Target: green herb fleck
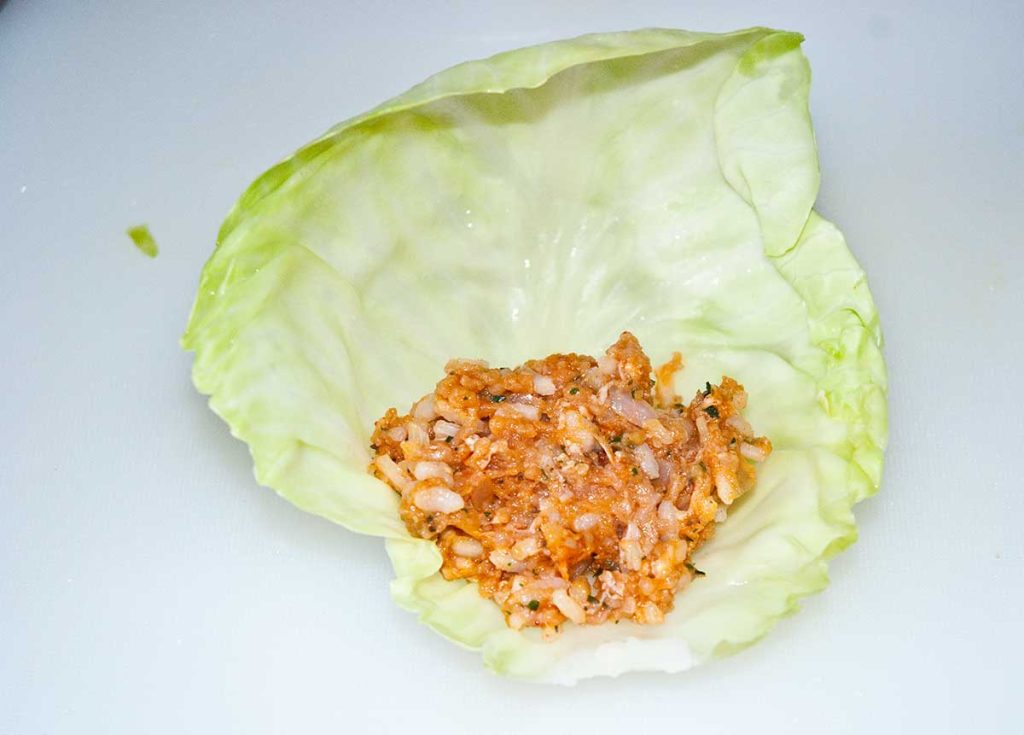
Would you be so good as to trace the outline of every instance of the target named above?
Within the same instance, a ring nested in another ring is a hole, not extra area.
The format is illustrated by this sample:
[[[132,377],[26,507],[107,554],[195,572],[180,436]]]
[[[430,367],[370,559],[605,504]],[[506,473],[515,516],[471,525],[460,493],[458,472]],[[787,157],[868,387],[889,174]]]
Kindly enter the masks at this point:
[[[507,396],[501,395],[491,395],[490,398],[491,402],[496,403],[500,403],[506,400]]]
[[[623,436],[624,435],[620,433],[610,438],[610,442],[613,443],[620,443],[622,440]]]
[[[712,393],[713,389],[710,383],[706,381],[705,385],[705,389],[702,394],[706,397]]]
[[[691,572],[697,576],[702,576],[700,577],[706,576],[706,573],[698,569],[691,563],[687,561],[686,566]]]
[[[450,436],[445,437],[445,441],[446,443],[450,443],[452,442],[454,437]]]
[[[631,470],[631,474],[635,476],[638,474],[638,468],[636,467],[632,467]]]
[[[598,598],[592,595],[588,595],[587,598],[587,602],[591,604],[594,604],[598,602]]]
[[[158,246],[147,225],[136,225],[127,229],[126,233],[141,252],[151,258],[155,258],[158,254]]]
[[[534,599],[528,602],[527,606],[531,611],[535,611],[539,608],[540,604],[538,600]]]
[[[707,414],[713,418],[719,418],[719,412],[717,407],[713,406],[708,406],[703,409]]]
[[[569,390],[569,394],[571,395],[575,395],[579,393],[579,389],[578,387],[574,387]]]

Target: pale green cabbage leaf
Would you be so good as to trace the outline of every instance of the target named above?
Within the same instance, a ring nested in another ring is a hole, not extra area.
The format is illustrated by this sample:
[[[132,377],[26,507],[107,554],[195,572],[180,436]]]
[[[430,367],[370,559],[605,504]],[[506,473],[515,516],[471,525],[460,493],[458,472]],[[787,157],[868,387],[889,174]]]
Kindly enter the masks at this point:
[[[810,75],[798,34],[757,28],[722,35],[663,30],[600,34],[523,49],[451,68],[361,117],[342,123],[257,179],[230,214],[207,264],[183,344],[195,352],[194,383],[252,452],[257,479],[299,506],[360,533],[384,536],[395,570],[394,599],[440,633],[483,654],[487,666],[505,675],[561,682],[634,670],[679,671],[754,642],[807,595],[827,585],[826,559],[856,539],[852,506],[878,489],[887,428],[885,375],[878,318],[864,276],[837,229],[812,210],[820,179],[808,106]],[[656,362],[681,349],[688,363],[676,386],[685,395],[726,372],[745,384],[750,395],[747,417],[776,446],[753,492],[741,500],[695,560],[706,575],[684,590],[663,625],[567,626],[557,640],[545,643],[536,631],[513,632],[472,584],[441,579],[437,547],[409,536],[398,514],[396,494],[366,472],[372,423],[391,405],[404,410],[439,379],[446,360],[460,355],[509,366],[554,352],[600,352],[625,328],[634,332]]]

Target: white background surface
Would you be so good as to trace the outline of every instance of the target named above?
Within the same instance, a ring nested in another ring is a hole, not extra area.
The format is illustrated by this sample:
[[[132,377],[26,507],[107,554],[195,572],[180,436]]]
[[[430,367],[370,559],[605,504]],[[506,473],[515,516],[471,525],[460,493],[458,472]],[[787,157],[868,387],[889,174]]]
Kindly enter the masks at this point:
[[[1019,690],[1024,676],[1024,488],[1019,480],[1023,431],[1019,396],[1024,335],[1024,172],[1024,18],[1017,3],[860,3],[842,10],[767,3],[453,2],[436,4],[307,2],[301,11],[266,2],[69,2],[12,0],[0,12],[0,371],[5,381],[0,410],[0,733],[446,732],[630,732],[649,722],[653,732],[1023,732]],[[478,657],[443,641],[390,602],[384,546],[296,510],[252,480],[249,457],[189,385],[190,358],[177,348],[198,276],[221,220],[247,183],[276,160],[328,127],[463,59],[584,32],[659,25],[724,31],[759,23],[803,31],[814,74],[812,103],[823,172],[819,210],[839,224],[869,275],[886,331],[891,383],[892,436],[883,492],[858,508],[861,541],[832,564],[833,584],[755,648],[684,676],[633,675],[563,690],[501,680],[483,671]],[[162,249],[156,261],[139,255],[122,231],[136,222],[149,222]]]

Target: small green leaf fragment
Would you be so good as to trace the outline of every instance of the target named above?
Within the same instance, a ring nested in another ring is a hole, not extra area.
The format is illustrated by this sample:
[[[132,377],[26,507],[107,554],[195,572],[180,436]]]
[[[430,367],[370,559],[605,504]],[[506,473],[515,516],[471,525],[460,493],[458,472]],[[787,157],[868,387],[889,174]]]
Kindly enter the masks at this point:
[[[126,233],[141,252],[151,258],[155,258],[158,254],[158,246],[147,225],[136,225],[127,229]]]

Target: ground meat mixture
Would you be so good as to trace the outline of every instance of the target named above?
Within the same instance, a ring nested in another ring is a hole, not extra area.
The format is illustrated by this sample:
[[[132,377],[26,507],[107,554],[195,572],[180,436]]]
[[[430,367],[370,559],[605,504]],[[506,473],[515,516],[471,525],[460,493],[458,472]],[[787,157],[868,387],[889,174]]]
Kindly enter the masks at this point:
[[[754,466],[772,451],[769,440],[755,435],[740,413],[748,399],[741,385],[728,377],[699,391],[687,405],[672,392],[673,374],[682,366],[679,354],[655,372],[635,337],[627,331],[600,359],[574,354],[555,354],[514,369],[489,367],[482,361],[452,360],[443,379],[404,416],[391,409],[375,425],[371,471],[401,495],[401,514],[412,535],[435,541],[442,553],[444,578],[475,580],[482,595],[499,605],[511,627],[537,626],[552,634],[567,619],[578,625],[627,619],[648,624],[661,622],[679,590],[698,573],[689,560],[725,517],[726,507],[755,484]]]

